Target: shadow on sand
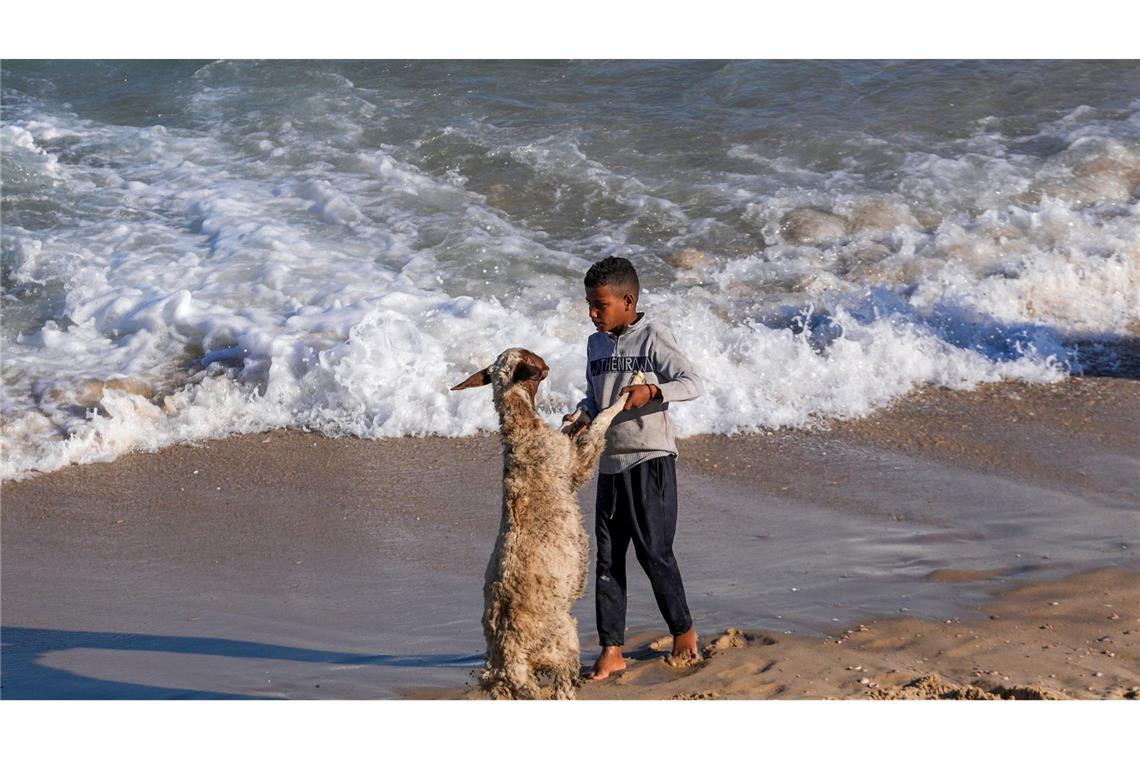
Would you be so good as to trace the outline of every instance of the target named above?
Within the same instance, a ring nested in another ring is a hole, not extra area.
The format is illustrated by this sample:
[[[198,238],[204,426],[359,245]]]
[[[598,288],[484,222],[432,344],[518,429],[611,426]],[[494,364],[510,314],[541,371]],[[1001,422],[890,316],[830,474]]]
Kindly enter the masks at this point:
[[[343,665],[372,665],[392,667],[477,667],[483,663],[483,655],[417,655],[407,656],[379,655],[326,651],[218,638],[59,630],[21,627],[2,627],[0,631],[0,699],[251,699],[274,698],[258,695],[207,691],[170,687],[161,687],[87,677],[42,664],[39,660],[44,654],[72,649],[97,649],[142,652],[160,652]]]

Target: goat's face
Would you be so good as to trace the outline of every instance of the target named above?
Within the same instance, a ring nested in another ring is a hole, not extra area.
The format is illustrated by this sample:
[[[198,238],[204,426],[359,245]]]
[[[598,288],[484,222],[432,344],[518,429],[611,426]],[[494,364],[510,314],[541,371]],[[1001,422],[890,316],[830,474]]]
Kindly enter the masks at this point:
[[[540,382],[548,376],[549,368],[542,358],[529,350],[521,348],[512,348],[502,352],[493,364],[477,372],[450,390],[457,390],[491,384],[497,397],[515,385],[521,385],[528,393],[533,404]]]

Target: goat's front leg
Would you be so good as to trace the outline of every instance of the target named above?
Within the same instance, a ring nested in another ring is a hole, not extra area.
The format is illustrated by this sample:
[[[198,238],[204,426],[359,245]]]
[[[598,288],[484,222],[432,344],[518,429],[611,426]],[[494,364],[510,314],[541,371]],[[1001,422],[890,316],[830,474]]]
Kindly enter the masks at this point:
[[[583,408],[579,407],[572,413],[565,418],[563,423],[559,430],[559,432],[568,436],[574,437],[574,426],[581,421],[587,426],[592,418]]]
[[[592,433],[599,428],[603,438],[605,433],[615,417],[624,409],[624,405],[630,394],[628,392],[621,394],[615,402],[608,407],[604,409],[594,418],[590,424],[589,432]],[[645,377],[644,372],[638,371],[633,375],[629,385],[640,385],[645,383]]]
[[[580,487],[590,476],[594,467],[604,448],[606,433],[613,420],[623,409],[629,394],[623,392],[613,404],[603,410],[591,421],[589,426],[577,439],[575,449],[576,460],[572,481],[575,488]],[[629,385],[645,384],[644,372],[636,371]]]
[[[577,423],[582,422],[591,427],[594,419],[583,408],[579,407],[572,413],[565,418],[559,432],[568,435],[572,435],[572,430]],[[613,417],[623,409],[625,401],[629,394],[625,393],[620,395],[616,402],[598,415],[598,419],[604,419],[604,427],[608,429]],[[630,385],[645,384],[645,373],[638,369],[631,378]]]

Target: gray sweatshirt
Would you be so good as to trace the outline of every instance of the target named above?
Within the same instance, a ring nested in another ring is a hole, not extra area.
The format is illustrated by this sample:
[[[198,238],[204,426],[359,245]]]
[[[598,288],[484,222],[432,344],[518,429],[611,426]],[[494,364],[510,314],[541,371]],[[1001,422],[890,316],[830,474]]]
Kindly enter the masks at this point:
[[[677,453],[673,425],[667,413],[669,402],[691,400],[703,392],[702,382],[689,361],[681,352],[669,330],[639,313],[638,319],[619,335],[597,331],[589,337],[587,349],[587,397],[577,404],[592,416],[616,401],[622,388],[630,383],[634,372],[640,369],[646,374],[645,382],[660,387],[661,400],[652,400],[640,408],[621,412],[614,420],[606,436],[606,446],[598,467],[603,474],[615,474],[653,458]]]

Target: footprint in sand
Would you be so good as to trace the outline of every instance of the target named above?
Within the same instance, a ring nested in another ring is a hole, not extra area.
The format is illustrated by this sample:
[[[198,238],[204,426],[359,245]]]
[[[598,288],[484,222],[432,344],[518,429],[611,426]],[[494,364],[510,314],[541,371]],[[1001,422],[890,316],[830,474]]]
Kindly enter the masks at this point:
[[[681,693],[669,697],[670,700],[718,700],[722,698],[718,692],[713,691]]]
[[[704,651],[705,657],[710,657],[718,653],[732,649],[739,649],[755,644],[768,646],[776,644],[777,640],[767,635],[750,633],[734,627],[725,629],[725,633],[718,637],[705,647]]]

